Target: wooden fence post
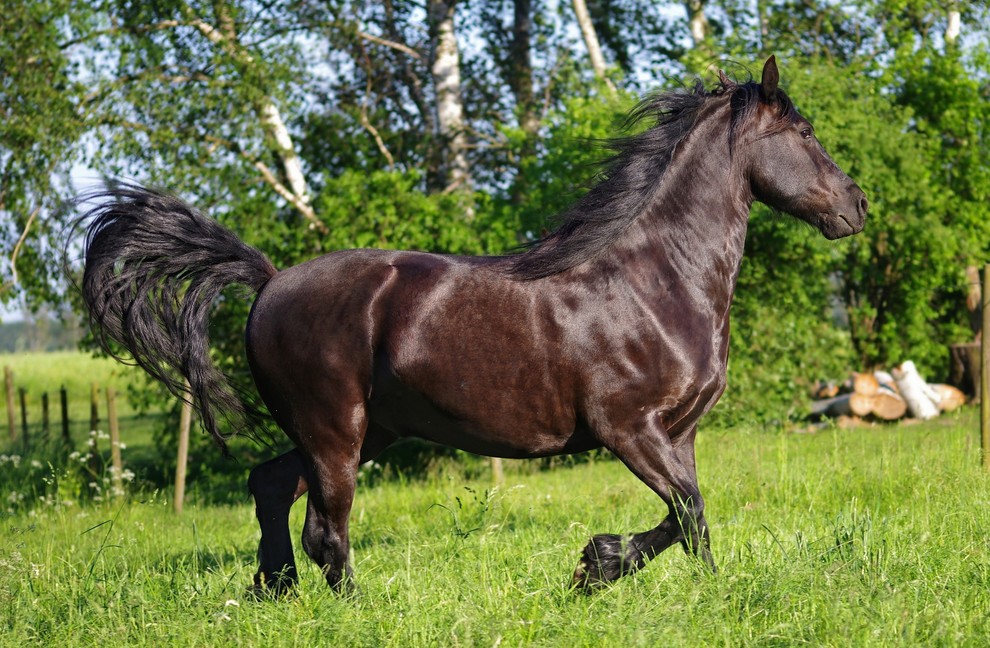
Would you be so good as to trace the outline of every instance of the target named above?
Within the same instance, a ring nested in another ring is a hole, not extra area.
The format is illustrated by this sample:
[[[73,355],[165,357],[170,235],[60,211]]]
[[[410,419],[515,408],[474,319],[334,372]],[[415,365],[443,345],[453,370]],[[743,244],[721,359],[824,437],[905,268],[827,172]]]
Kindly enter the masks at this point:
[[[116,400],[116,394],[114,389],[108,386],[106,389],[108,425],[109,430],[111,453],[112,477],[114,490],[115,494],[123,494],[123,484],[122,477],[123,473],[120,443],[119,424],[117,415]]]
[[[191,395],[186,393],[181,405],[175,485],[174,509],[177,514],[181,514],[183,509],[188,457],[189,436],[191,424],[192,412]],[[187,381],[186,388],[190,387]]]
[[[49,396],[47,392],[43,392],[41,397],[42,401],[42,442],[45,443],[49,442],[50,430]]]
[[[21,387],[18,390],[21,413],[22,435],[22,443],[25,449],[28,447],[28,420],[26,398],[26,388]]]
[[[62,419],[62,439],[67,449],[71,447],[71,439],[69,423],[67,391],[64,385],[60,387],[61,421]]]
[[[504,476],[503,463],[501,457],[491,457],[491,461],[492,475],[495,485],[502,485],[504,482]]]
[[[90,427],[90,431],[96,431],[99,427],[100,420],[98,413],[98,407],[99,391],[96,383],[91,383],[91,408]]]
[[[89,455],[87,463],[89,469],[94,476],[101,475],[103,467],[103,459],[98,448],[98,432],[100,425],[100,419],[98,413],[99,389],[97,383],[91,383],[91,409],[89,439]]]
[[[14,409],[14,394],[13,373],[9,366],[5,366],[4,370],[6,394],[6,400],[8,420],[8,426],[9,436],[11,443],[16,442],[16,417]]]
[[[990,262],[984,266],[982,306],[981,357],[981,385],[980,389],[981,407],[981,438],[982,462],[985,470],[990,471],[990,338],[990,297]]]

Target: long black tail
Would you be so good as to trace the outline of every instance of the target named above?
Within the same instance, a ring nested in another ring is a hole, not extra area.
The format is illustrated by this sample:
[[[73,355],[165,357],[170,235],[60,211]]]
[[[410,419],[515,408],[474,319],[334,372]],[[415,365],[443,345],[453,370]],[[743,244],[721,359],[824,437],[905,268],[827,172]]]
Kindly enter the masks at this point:
[[[85,198],[86,203],[97,199],[101,204],[83,215],[79,222],[85,227],[85,267],[81,290],[93,327],[104,349],[124,362],[110,341],[123,346],[139,366],[166,385],[171,392],[186,399],[191,395],[200,412],[203,424],[225,453],[227,437],[219,429],[217,414],[233,420],[245,420],[247,405],[212,361],[209,352],[208,321],[211,304],[224,288],[233,283],[244,284],[257,292],[277,271],[264,254],[241,241],[236,235],[175,197],[132,185],[121,185]],[[188,388],[179,375],[188,380]]]

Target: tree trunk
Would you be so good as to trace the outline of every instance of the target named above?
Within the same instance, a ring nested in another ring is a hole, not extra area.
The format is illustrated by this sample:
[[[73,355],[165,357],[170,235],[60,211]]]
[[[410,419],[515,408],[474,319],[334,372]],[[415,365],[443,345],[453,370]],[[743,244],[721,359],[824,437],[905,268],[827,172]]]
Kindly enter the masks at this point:
[[[961,13],[958,4],[954,2],[949,7],[947,18],[947,25],[944,37],[947,46],[954,46],[957,42],[961,32]]]
[[[511,59],[509,67],[508,82],[515,97],[520,129],[524,132],[525,138],[518,152],[517,173],[511,191],[511,203],[519,206],[525,201],[529,191],[528,181],[524,173],[524,164],[535,155],[539,124],[533,85],[533,72],[531,60],[531,35],[532,27],[531,0],[515,0],[514,8],[513,38],[510,50]]]
[[[705,0],[686,0],[685,7],[688,15],[689,27],[695,49],[704,46],[709,33],[709,24],[705,15],[704,10]]]
[[[950,345],[950,372],[949,383],[974,399],[979,398],[982,371],[981,364],[981,342]]]
[[[605,60],[601,49],[599,40],[588,10],[585,0],[573,0],[575,15],[582,33],[589,55],[589,59],[596,78],[603,81],[611,92],[615,93],[616,89],[611,80],[607,77]]]
[[[253,108],[279,162],[288,187],[284,185],[262,165],[255,164],[269,185],[309,221],[310,227],[324,233],[328,233],[326,226],[317,217],[311,205],[311,196],[299,156],[286,124],[273,100],[266,92],[254,103]],[[196,17],[187,9],[191,24],[208,40],[246,69],[255,66],[255,58],[243,48],[238,39],[236,28],[226,2],[218,1],[213,4],[217,23],[216,27]]]
[[[436,94],[436,120],[438,132],[443,146],[441,172],[443,190],[469,192],[471,188],[470,170],[466,153],[468,142],[466,134],[463,104],[461,90],[460,57],[454,26],[454,17],[457,0],[429,0],[429,12],[432,42],[431,73]]]

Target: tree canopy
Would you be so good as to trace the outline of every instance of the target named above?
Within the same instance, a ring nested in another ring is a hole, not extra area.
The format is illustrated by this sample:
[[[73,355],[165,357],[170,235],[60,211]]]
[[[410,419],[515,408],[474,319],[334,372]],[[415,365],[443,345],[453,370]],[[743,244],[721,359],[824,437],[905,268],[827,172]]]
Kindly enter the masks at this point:
[[[945,375],[948,344],[972,339],[965,305],[966,267],[990,259],[990,100],[989,2],[939,3],[928,0],[765,0],[754,4],[732,0],[548,2],[544,0],[275,0],[23,1],[0,13],[0,195],[3,301],[22,300],[34,309],[66,299],[58,258],[70,210],[63,207],[94,175],[156,184],[189,199],[265,251],[280,268],[345,247],[389,247],[465,253],[502,253],[552,227],[552,216],[588,188],[606,151],[596,143],[621,131],[621,118],[642,93],[699,76],[710,84],[718,67],[744,80],[772,52],[780,59],[784,85],[838,162],[865,190],[872,204],[865,233],[833,244],[759,206],[753,214],[734,310],[730,384],[720,416],[780,418],[797,408],[810,380],[912,359],[933,379]],[[231,370],[244,372],[238,348],[247,304],[233,297],[218,304],[214,335],[218,360]]]

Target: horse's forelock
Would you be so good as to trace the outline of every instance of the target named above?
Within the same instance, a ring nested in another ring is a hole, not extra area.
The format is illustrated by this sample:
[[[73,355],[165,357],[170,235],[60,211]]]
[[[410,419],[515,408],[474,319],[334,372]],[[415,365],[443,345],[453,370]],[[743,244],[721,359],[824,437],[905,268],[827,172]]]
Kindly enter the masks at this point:
[[[767,102],[760,93],[760,86],[755,82],[751,81],[746,83],[737,85],[733,88],[730,101],[731,109],[730,134],[730,149],[735,143],[737,134],[755,115],[762,106],[768,106],[772,109],[776,109],[776,115],[766,134],[778,132],[790,125],[798,115],[795,105],[785,92],[778,89],[772,102]]]

